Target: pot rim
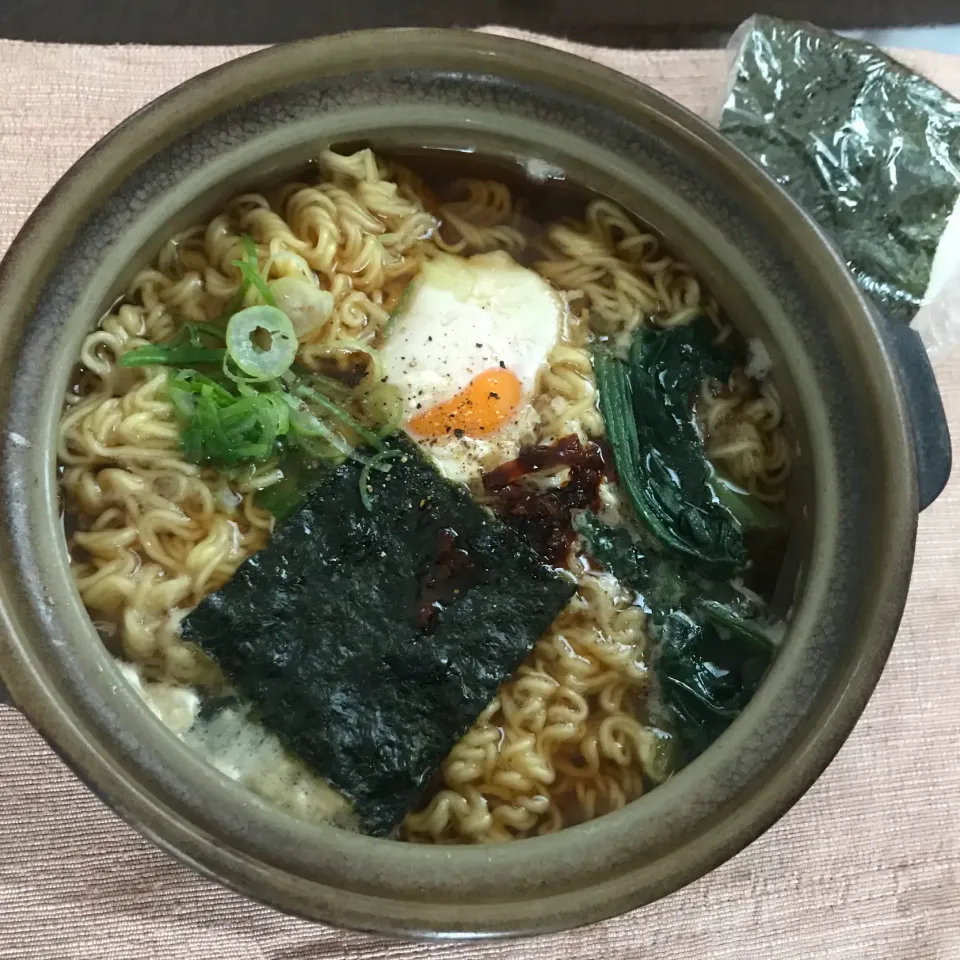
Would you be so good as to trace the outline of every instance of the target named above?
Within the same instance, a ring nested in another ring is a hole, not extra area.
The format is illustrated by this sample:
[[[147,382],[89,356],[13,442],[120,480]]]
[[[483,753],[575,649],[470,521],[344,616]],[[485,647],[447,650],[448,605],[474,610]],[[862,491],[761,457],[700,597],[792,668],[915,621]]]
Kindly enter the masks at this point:
[[[334,52],[342,60],[351,46],[370,62],[369,44],[388,50],[392,62],[431,51],[442,60],[456,54],[495,73],[522,76],[525,70],[554,87],[591,90],[606,103],[637,102],[644,110],[655,111],[690,147],[704,151],[772,216],[787,218],[795,232],[807,241],[810,268],[831,278],[841,314],[855,319],[860,333],[871,333],[859,345],[890,418],[886,437],[890,502],[901,505],[891,520],[891,545],[900,551],[899,562],[889,567],[875,616],[879,628],[860,640],[845,677],[839,679],[823,708],[823,721],[802,733],[791,754],[739,808],[724,815],[725,830],[692,837],[671,875],[639,890],[622,883],[616,892],[594,883],[587,898],[582,890],[550,894],[552,907],[538,916],[537,898],[499,927],[493,919],[465,930],[462,906],[437,906],[428,924],[413,912],[408,919],[386,910],[382,898],[324,888],[323,895],[304,896],[272,866],[258,879],[256,862],[243,851],[223,851],[216,837],[186,821],[175,807],[147,795],[111,753],[89,739],[68,705],[52,686],[22,629],[16,612],[22,585],[8,568],[0,568],[0,616],[6,637],[0,644],[0,676],[29,719],[73,768],[152,841],[204,873],[275,906],[360,929],[419,936],[497,935],[554,931],[607,917],[676,889],[719,864],[757,837],[792,806],[827,766],[862,712],[886,662],[906,596],[917,513],[901,506],[916,503],[916,476],[912,445],[894,365],[861,294],[816,225],[772,181],[709,126],[656,91],[600,65],[526,41],[465,31],[407,29],[347,33],[254,52],[190,79],[137,112],[88,151],[47,195],[15,240],[0,269],[0,328],[16,325],[16,315],[30,312],[29,295],[45,283],[50,251],[63,249],[63,225],[78,222],[93,194],[118,185],[132,155],[142,159],[206,119],[267,90],[287,88],[310,61],[324,65]],[[433,868],[454,856],[480,870],[503,859],[481,849],[440,850],[405,847],[403,855]],[[588,839],[612,838],[613,822],[621,813],[573,829]],[[543,851],[556,838],[536,838],[515,846]],[[0,534],[7,541],[13,532],[4,513]],[[382,845],[388,841],[351,837],[351,843]],[[696,762],[676,778],[677,784],[697,766]],[[258,70],[270,74],[266,86]]]

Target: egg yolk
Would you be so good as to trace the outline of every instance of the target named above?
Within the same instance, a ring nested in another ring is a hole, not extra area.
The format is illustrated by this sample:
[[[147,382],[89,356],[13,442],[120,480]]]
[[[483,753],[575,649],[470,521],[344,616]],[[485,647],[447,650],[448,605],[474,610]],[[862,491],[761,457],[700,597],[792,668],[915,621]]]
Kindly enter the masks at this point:
[[[509,369],[495,368],[483,372],[476,376],[465,389],[449,400],[418,414],[409,421],[409,429],[420,437],[442,438],[455,434],[459,436],[482,437],[495,433],[511,416],[520,402],[522,393],[520,380]]]

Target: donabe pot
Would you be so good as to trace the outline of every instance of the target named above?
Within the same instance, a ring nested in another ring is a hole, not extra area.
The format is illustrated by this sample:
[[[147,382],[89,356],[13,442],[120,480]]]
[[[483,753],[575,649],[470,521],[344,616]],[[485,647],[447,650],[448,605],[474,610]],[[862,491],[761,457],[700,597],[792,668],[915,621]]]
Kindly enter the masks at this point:
[[[105,138],[66,174],[25,226],[0,269],[2,444],[0,535],[0,675],[12,701],[93,789],[149,839],[209,876],[279,908],[344,926],[402,935],[433,936],[528,934],[569,928],[643,905],[700,876],[752,841],[798,799],[831,760],[867,703],[891,648],[907,592],[919,511],[941,491],[950,469],[950,446],[942,408],[925,352],[912,332],[875,316],[820,231],[771,180],[706,124],[655,91],[587,61],[526,43],[465,32],[409,30],[355,33],[259,52],[200,76],[154,102]],[[704,279],[744,333],[764,336],[794,427],[800,456],[794,498],[803,508],[792,554],[797,586],[783,649],[751,704],[714,746],[667,783],[618,812],[553,835],[493,846],[444,848],[394,843],[294,821],[215,771],[162,726],[123,679],[96,634],[71,579],[58,506],[55,456],[57,415],[84,336],[168,235],[208,214],[233,193],[301,166],[324,145],[349,143],[477,149],[487,155],[544,160],[649,221]]]

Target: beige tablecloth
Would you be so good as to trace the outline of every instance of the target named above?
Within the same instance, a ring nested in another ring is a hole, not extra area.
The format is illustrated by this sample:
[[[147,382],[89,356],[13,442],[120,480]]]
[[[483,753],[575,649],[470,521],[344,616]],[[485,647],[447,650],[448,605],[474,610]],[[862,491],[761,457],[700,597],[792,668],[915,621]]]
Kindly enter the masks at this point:
[[[906,617],[886,672],[856,731],[821,780],[783,820],[733,861],[659,904],[589,929],[527,942],[455,946],[396,944],[290,919],[202,880],[146,843],[86,792],[16,712],[0,710],[0,959],[310,960],[324,958],[552,958],[708,960],[960,960],[960,467],[946,493],[921,518],[916,568]],[[53,181],[94,141],[139,106],[176,83],[244,51],[224,48],[77,47],[0,43],[0,253]],[[718,52],[645,53],[573,48],[656,86],[701,113],[713,102],[722,81],[724,60]],[[960,96],[960,58],[913,53],[903,58]],[[960,358],[939,364],[937,371],[956,439],[960,435]]]

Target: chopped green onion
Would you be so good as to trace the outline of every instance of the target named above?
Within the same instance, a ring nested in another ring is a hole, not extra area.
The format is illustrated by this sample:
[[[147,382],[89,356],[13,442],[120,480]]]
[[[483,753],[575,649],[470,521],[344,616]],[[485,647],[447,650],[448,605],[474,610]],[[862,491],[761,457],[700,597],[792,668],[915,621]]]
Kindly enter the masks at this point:
[[[267,283],[261,276],[256,266],[246,261],[232,261],[233,265],[238,268],[249,286],[250,285],[254,286],[261,296],[265,304],[271,307],[277,308],[276,301]]]
[[[379,437],[361,424],[352,416],[322,394],[299,381],[292,375],[284,379],[294,395],[318,407],[324,412],[333,416],[359,435],[364,441],[378,451],[384,449],[384,445]]]
[[[299,344],[292,324],[283,312],[273,306],[259,305],[241,310],[230,318],[226,333],[227,353],[234,364],[254,382],[275,379],[289,369],[295,359]],[[267,345],[259,345],[254,338],[258,334],[269,340]]]
[[[301,382],[308,386],[312,386],[329,399],[336,401],[346,399],[352,395],[353,388],[340,381],[326,375],[311,372],[305,373],[297,371],[297,375]]]
[[[264,392],[237,397],[211,379],[191,370],[183,370],[168,379],[168,393],[176,410],[185,422],[181,435],[181,448],[187,461],[195,463],[209,463],[220,467],[231,466],[250,461],[262,462],[273,456],[278,440],[290,432],[290,412],[280,393]]]
[[[325,436],[312,436],[298,437],[296,443],[305,453],[319,460],[331,463],[341,463],[348,459],[363,464],[367,463],[367,458],[361,454],[340,435],[328,428],[329,433]]]
[[[202,345],[200,339],[201,334],[209,336],[214,338],[221,342],[225,342],[225,330],[210,323],[186,323],[183,328],[187,335],[190,343],[197,346]]]
[[[372,510],[372,502],[370,497],[371,487],[370,481],[371,477],[371,470],[375,469],[385,473],[389,471],[390,467],[386,465],[386,461],[403,456],[403,452],[395,449],[384,449],[369,459],[361,471],[359,481],[359,489],[361,501],[368,511]]]
[[[250,285],[249,271],[239,268],[241,275],[241,284],[231,297],[223,311],[215,322],[226,322],[241,308]],[[246,261],[256,271],[258,261],[256,245],[252,238],[245,234],[240,238],[246,254]]]
[[[366,458],[359,454],[347,440],[331,428],[312,412],[307,405],[290,394],[279,394],[291,409],[290,416],[291,432],[298,446],[319,459],[331,459],[329,452],[312,441],[319,440],[343,456],[366,464]]]
[[[218,322],[226,322],[242,307],[246,292],[249,285],[245,277],[240,286],[231,297],[223,311],[217,319]]]
[[[184,345],[146,345],[124,353],[118,360],[118,365],[127,368],[155,365],[162,365],[182,367],[194,364],[216,363],[221,362],[225,354],[224,348],[207,348],[200,346],[188,344]]]
[[[211,397],[221,406],[229,406],[235,399],[232,394],[221,385],[209,377],[189,368],[170,375],[168,379],[168,391],[175,406],[183,413],[191,414],[195,406],[195,402],[191,402],[190,398],[203,394]]]
[[[404,417],[405,407],[401,393],[395,385],[379,383],[363,397],[361,402],[365,412],[369,412],[371,419],[379,423],[376,433],[381,438],[393,435],[399,427]]]
[[[407,309],[411,298],[417,286],[417,280],[415,279],[408,283],[401,293],[395,306],[389,315],[383,330],[383,336],[389,336],[397,321]]]
[[[245,233],[241,238],[246,255],[243,260],[231,261],[239,269],[243,280],[243,290],[245,295],[251,285],[257,289],[265,303],[269,306],[276,307],[276,302],[265,281],[259,273],[257,248],[254,239]]]

